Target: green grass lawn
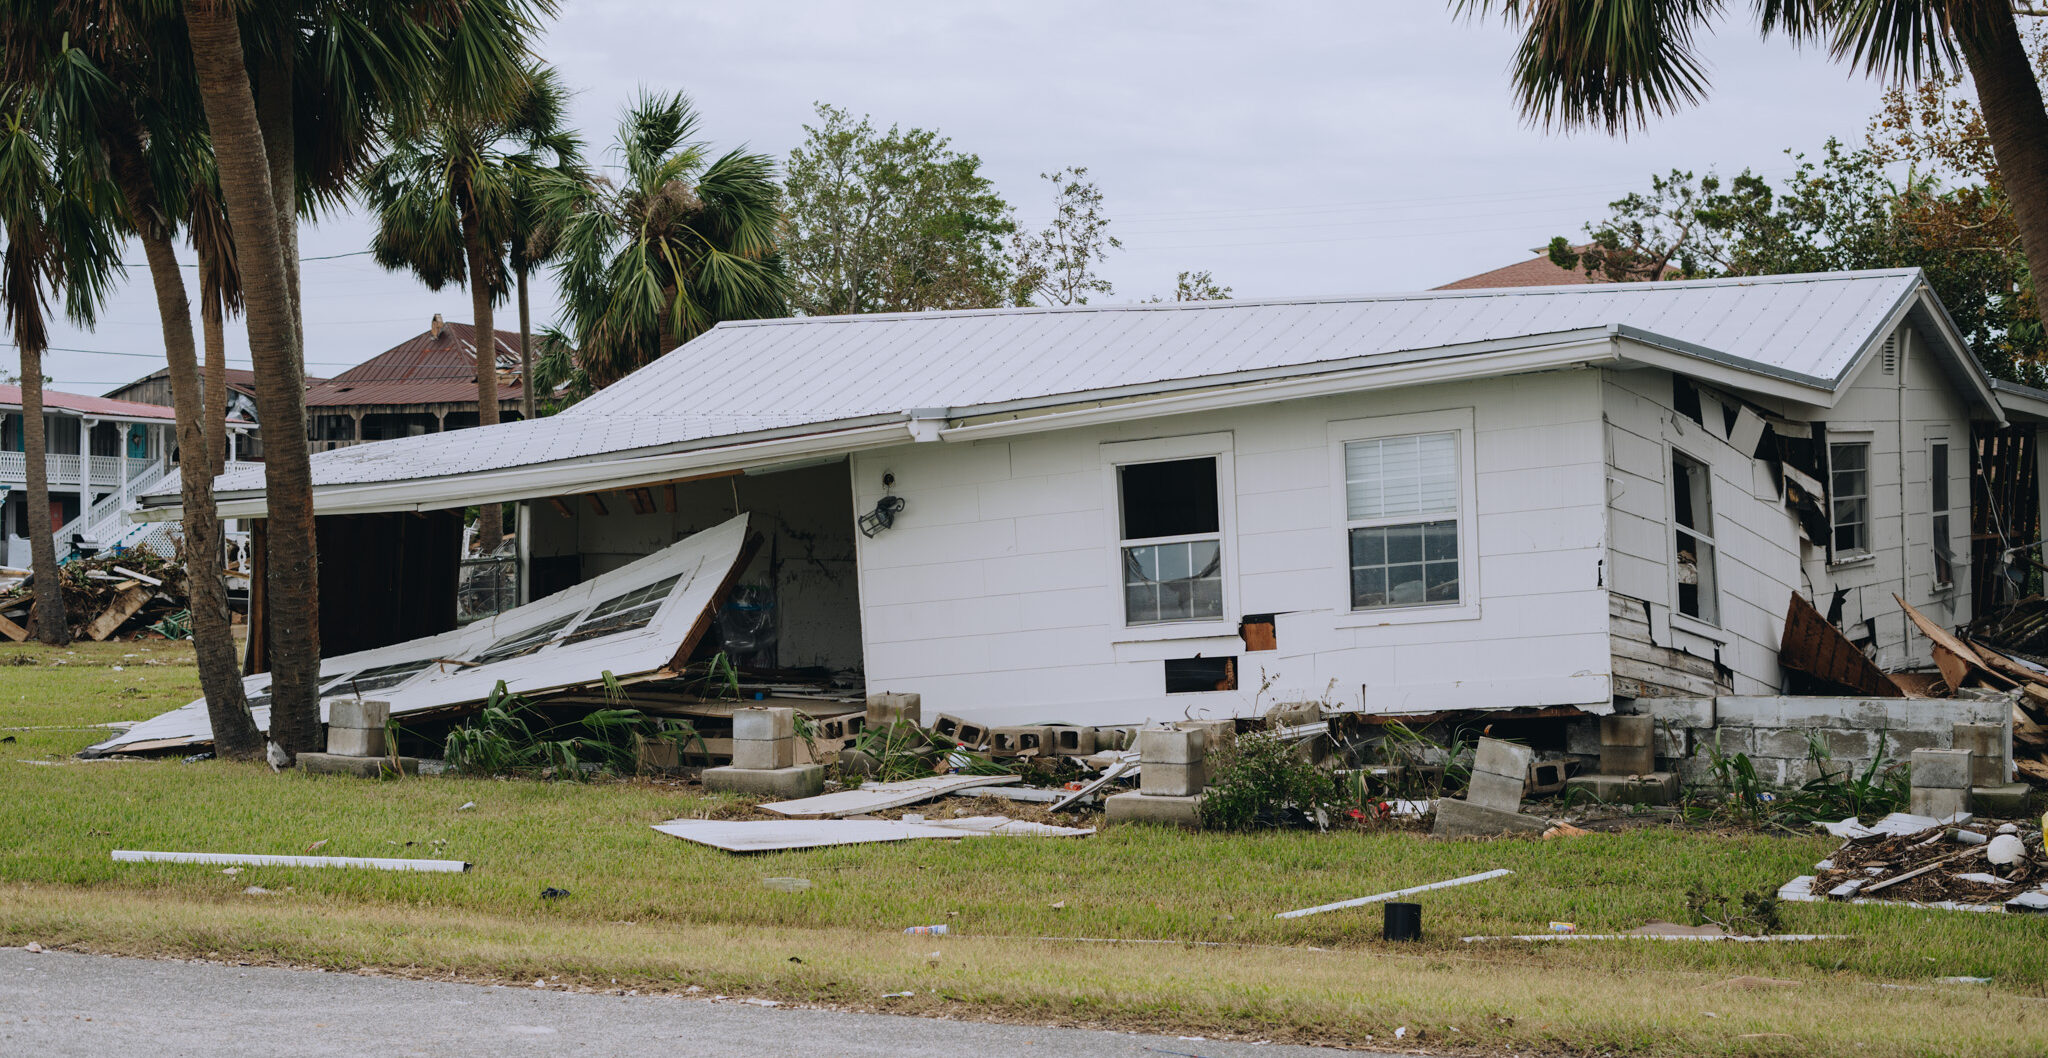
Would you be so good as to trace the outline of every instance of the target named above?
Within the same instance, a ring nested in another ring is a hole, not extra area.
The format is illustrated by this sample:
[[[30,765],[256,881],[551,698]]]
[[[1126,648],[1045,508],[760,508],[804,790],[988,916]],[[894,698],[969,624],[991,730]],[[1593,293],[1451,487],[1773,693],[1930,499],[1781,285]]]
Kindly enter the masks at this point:
[[[292,964],[621,990],[703,990],[867,1009],[1390,1047],[1397,1026],[1435,1050],[1666,1055],[2007,1055],[2048,1052],[2048,920],[1886,908],[1790,905],[1782,912],[1789,931],[1852,934],[1853,941],[1802,944],[1584,943],[1467,945],[1460,935],[1537,933],[1559,918],[1596,933],[1685,918],[1688,889],[1733,894],[1779,885],[1827,853],[1829,839],[1650,829],[1556,841],[1438,842],[1406,832],[1227,836],[1120,827],[1083,839],[996,838],[847,847],[740,857],[665,837],[647,825],[677,816],[745,812],[744,803],[651,783],[564,784],[445,778],[376,782],[312,776],[217,762],[69,762],[69,754],[106,736],[95,724],[147,717],[197,694],[189,650],[173,644],[86,645],[71,652],[0,648],[0,771],[0,943]],[[467,859],[477,866],[462,875],[113,864],[112,848],[299,854],[320,841],[319,854]],[[1425,942],[1396,946],[1380,942],[1377,907],[1281,921],[1274,912],[1496,868],[1515,876],[1423,896]],[[763,878],[807,877],[808,891],[775,892]],[[903,927],[944,922],[949,938],[904,936]],[[1939,984],[1950,976],[1991,977],[1990,985]],[[957,800],[922,812],[982,811]]]

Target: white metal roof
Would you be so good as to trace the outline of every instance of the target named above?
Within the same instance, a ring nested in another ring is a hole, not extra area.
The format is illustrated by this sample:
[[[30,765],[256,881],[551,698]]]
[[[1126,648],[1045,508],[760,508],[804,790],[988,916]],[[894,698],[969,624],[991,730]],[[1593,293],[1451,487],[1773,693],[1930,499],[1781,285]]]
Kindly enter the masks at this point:
[[[521,468],[554,468],[574,476],[570,464],[903,423],[906,419],[953,418],[1299,375],[1343,365],[1446,363],[1475,345],[1600,332],[1825,394],[1835,391],[1864,351],[1931,296],[1917,268],[1697,281],[1442,291],[1340,298],[1043,308],[783,319],[725,323],[553,418],[363,444],[313,456],[315,489],[362,489],[382,483],[498,476],[495,494],[513,495],[506,475]],[[217,485],[224,501],[261,494],[261,469],[225,474]],[[1935,300],[1917,322],[1939,331],[1946,318]],[[1957,368],[1982,380],[1973,363]]]

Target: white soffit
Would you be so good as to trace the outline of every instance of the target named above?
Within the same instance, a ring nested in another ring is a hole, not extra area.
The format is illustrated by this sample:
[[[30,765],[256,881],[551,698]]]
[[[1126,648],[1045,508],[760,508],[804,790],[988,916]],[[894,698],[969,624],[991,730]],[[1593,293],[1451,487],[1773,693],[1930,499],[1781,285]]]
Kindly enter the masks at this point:
[[[321,720],[327,720],[327,698],[354,695],[390,702],[392,716],[482,702],[502,680],[513,693],[532,694],[600,684],[605,671],[624,681],[665,671],[741,559],[748,531],[748,515],[743,514],[618,569],[539,600],[447,633],[322,660]],[[150,743],[153,749],[212,740],[204,698],[147,721],[84,752],[96,756]],[[261,673],[243,680],[257,728],[268,731],[270,675]]]

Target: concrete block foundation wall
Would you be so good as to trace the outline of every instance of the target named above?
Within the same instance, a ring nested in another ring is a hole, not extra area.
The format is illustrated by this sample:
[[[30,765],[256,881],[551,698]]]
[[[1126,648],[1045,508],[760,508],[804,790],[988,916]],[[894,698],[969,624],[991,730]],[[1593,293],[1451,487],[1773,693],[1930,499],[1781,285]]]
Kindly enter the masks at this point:
[[[1621,712],[1650,715],[1656,722],[1655,754],[1662,765],[1678,772],[1688,785],[1713,783],[1712,757],[1717,737],[1720,752],[1729,757],[1746,753],[1763,782],[1780,787],[1796,787],[1817,777],[1808,752],[1810,735],[1826,747],[1834,765],[1861,770],[1881,751],[1887,760],[1907,761],[1915,749],[1951,749],[1955,724],[1999,725],[2009,759],[2011,740],[2011,702],[2007,699],[1870,699],[1766,696],[1722,696],[1713,698],[1644,698],[1618,704]],[[1597,736],[1597,721],[1579,721],[1591,724]]]

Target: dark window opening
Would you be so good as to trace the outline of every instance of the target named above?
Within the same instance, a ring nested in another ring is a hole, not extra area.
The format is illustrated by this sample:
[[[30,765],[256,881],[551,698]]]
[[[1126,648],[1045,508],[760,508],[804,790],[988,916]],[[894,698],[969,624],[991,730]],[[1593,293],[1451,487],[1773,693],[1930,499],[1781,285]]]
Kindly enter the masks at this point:
[[[1196,657],[1183,659],[1166,659],[1164,663],[1166,693],[1171,694],[1234,690],[1238,687],[1235,657],[1222,657],[1212,658]]]
[[[1124,540],[1138,540],[1220,532],[1220,522],[1216,459],[1205,458],[1125,465],[1119,468]]]
[[[1673,406],[1675,410],[1704,426],[1701,398],[1697,385],[1682,376],[1673,375]]]

